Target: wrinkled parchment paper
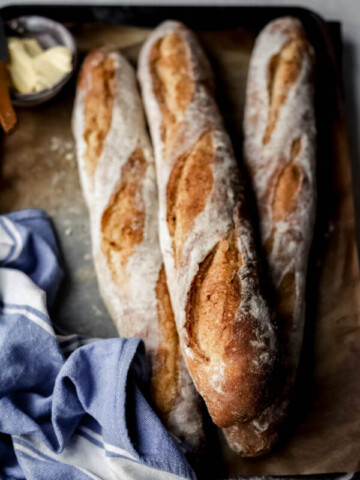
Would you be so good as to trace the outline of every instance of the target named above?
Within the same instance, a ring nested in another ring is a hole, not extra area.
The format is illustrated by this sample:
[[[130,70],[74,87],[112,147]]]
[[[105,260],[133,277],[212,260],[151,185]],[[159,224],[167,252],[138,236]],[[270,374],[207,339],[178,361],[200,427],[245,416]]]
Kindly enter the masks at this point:
[[[338,111],[340,104],[334,93],[326,99],[327,107],[318,111],[319,133],[319,182],[319,211],[313,251],[309,271],[308,313],[303,362],[292,422],[287,441],[275,452],[261,459],[244,460],[228,449],[220,435],[220,446],[215,448],[224,460],[222,476],[233,477],[243,475],[289,475],[355,471],[360,469],[360,285],[358,260],[355,240],[351,174],[346,138],[341,116]],[[17,130],[3,141],[1,157],[2,173],[0,188],[0,212],[29,207],[42,207],[53,217],[64,254],[68,280],[61,293],[55,317],[59,324],[70,330],[100,337],[114,336],[116,333],[98,293],[90,253],[89,231],[87,214],[79,186],[70,124],[74,90],[74,81],[60,96],[48,105],[32,109],[18,111],[19,123]],[[241,152],[241,127],[247,69],[254,36],[249,30],[238,30],[198,33],[215,68],[218,86],[218,99],[237,152]],[[149,31],[143,29],[113,26],[77,25],[74,30],[81,54],[104,43],[116,44],[135,66],[139,48]]]

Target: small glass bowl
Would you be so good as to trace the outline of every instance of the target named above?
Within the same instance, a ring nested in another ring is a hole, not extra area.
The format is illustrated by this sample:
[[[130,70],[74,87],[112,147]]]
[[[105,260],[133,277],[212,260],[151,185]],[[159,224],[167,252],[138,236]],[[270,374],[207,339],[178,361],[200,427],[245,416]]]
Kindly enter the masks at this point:
[[[13,19],[6,22],[6,28],[7,36],[16,36],[24,38],[31,38],[36,39],[41,46],[45,49],[60,45],[67,47],[72,53],[72,70],[61,78],[53,87],[42,91],[28,94],[22,94],[11,88],[11,96],[13,105],[23,107],[29,107],[41,104],[55,97],[69,81],[73,74],[77,64],[77,50],[75,41],[70,31],[60,23],[48,18],[39,16],[22,16]]]

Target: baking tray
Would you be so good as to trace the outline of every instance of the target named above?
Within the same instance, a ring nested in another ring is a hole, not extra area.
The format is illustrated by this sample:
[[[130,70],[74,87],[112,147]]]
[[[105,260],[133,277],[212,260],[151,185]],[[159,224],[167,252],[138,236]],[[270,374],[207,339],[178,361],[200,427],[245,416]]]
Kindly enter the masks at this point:
[[[61,95],[52,102],[40,107],[31,109],[18,109],[19,129],[4,142],[2,156],[2,180],[0,198],[0,212],[30,207],[44,208],[53,218],[62,248],[67,276],[53,314],[54,321],[66,329],[97,337],[114,337],[116,331],[99,296],[91,258],[89,230],[87,212],[79,186],[74,148],[70,127],[71,112],[75,85],[73,80]],[[153,28],[162,21],[170,18],[182,21],[195,30],[217,32],[234,30],[237,40],[245,44],[244,58],[239,60],[242,65],[248,61],[246,53],[250,48],[256,33],[271,19],[285,15],[292,15],[301,19],[312,43],[316,46],[319,60],[318,69],[325,72],[324,64],[328,57],[328,51],[324,42],[324,30],[326,26],[321,18],[308,10],[300,8],[256,7],[239,7],[99,6],[86,6],[30,5],[6,6],[0,10],[3,21],[22,15],[43,15],[67,24],[77,39],[81,56],[88,48],[113,39],[112,35],[93,35],[94,26],[105,25],[114,28],[119,25],[128,26],[135,25],[144,29]],[[218,98],[237,152],[241,157],[241,128],[244,94],[228,99],[225,92],[232,90],[223,77],[224,83],[218,87]],[[144,36],[139,31],[139,43],[127,48],[127,55],[134,62]],[[239,80],[239,89],[244,93],[246,77],[244,74]],[[253,35],[246,35],[241,29],[244,25]],[[223,67],[218,63],[216,69]],[[81,31],[85,23],[87,28]]]
[[[109,41],[118,45],[134,64],[142,42],[151,28],[168,18],[182,21],[196,31],[207,52],[217,74],[218,83],[217,99],[241,164],[242,119],[247,66],[254,39],[258,31],[269,21],[280,16],[291,15],[301,20],[316,51],[317,63],[317,85],[316,106],[318,122],[318,159],[319,197],[315,239],[311,255],[308,284],[308,319],[305,349],[312,351],[313,321],[320,294],[315,294],[321,273],[321,267],[328,240],[333,215],[336,210],[339,191],[345,185],[334,186],[332,162],[334,145],[330,140],[334,123],[343,125],[340,70],[341,54],[339,31],[336,25],[329,26],[317,15],[307,9],[292,7],[245,7],[105,6],[16,5],[0,8],[3,21],[22,15],[43,15],[65,23],[75,36],[80,50],[80,60],[87,50]],[[91,255],[88,215],[79,185],[74,146],[70,125],[75,85],[74,79],[58,97],[48,104],[32,109],[18,109],[19,126],[13,135],[1,141],[0,213],[23,208],[44,208],[53,219],[63,254],[63,266],[66,276],[52,315],[55,322],[65,330],[103,338],[117,336],[116,332],[99,295]],[[211,461],[207,460],[208,466],[201,474],[208,479],[224,476],[224,468],[214,451]],[[299,385],[308,387],[313,358],[308,355],[301,368]],[[345,169],[339,171],[342,178],[349,175],[349,157],[345,147],[341,146],[338,152],[344,163]],[[239,71],[235,86],[233,77],[227,74],[230,66]],[[299,403],[309,404],[309,397],[298,395]],[[353,220],[352,199],[348,195],[350,216]],[[242,48],[233,53],[232,46],[242,44]],[[349,194],[349,178],[347,177],[346,189]],[[224,48],[227,52],[226,58],[221,57]],[[234,467],[229,473],[235,475]],[[335,478],[330,475],[321,478]]]

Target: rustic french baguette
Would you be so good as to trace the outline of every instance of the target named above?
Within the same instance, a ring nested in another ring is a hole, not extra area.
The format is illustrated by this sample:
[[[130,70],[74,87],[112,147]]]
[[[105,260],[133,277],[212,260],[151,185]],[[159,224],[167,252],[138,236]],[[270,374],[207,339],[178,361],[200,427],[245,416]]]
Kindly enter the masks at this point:
[[[244,455],[254,456],[266,453],[277,440],[283,423],[287,415],[298,366],[303,337],[305,314],[305,287],[308,257],[313,231],[315,212],[315,147],[316,139],[313,92],[314,88],[314,53],[300,22],[293,18],[281,18],[270,23],[258,36],[251,59],[248,78],[244,124],[244,157],[251,179],[258,206],[262,241],[271,282],[275,292],[275,306],[279,323],[279,335],[282,347],[283,382],[274,402],[258,417],[245,424],[240,424],[225,431],[230,446]]]
[[[180,23],[169,21],[160,25],[150,36],[140,52],[139,65],[139,77],[155,152],[159,197],[160,219],[160,242],[182,351],[196,387],[205,400],[212,419],[219,427],[229,427],[237,422],[252,418],[264,409],[270,401],[273,387],[273,376],[277,353],[276,337],[268,307],[260,293],[256,254],[253,242],[253,233],[243,198],[243,185],[231,144],[213,97],[213,78],[208,61],[193,34]]]
[[[154,406],[165,424],[172,433],[195,448],[200,447],[203,440],[203,429],[201,413],[201,400],[194,387],[179,350],[179,343],[158,238],[158,207],[154,160],[150,143],[145,127],[144,116],[133,69],[119,53],[109,48],[100,48],[89,54],[83,64],[79,78],[73,116],[73,131],[76,142],[79,173],[90,216],[93,255],[101,294],[121,336],[143,338],[152,363],[151,393]]]

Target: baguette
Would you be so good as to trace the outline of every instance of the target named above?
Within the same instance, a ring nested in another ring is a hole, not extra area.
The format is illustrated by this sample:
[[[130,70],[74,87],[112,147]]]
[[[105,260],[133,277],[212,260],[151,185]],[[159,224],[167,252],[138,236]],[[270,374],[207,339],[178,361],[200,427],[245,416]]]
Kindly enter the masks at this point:
[[[89,54],[85,60],[80,73],[73,116],[73,130],[77,148],[78,165],[82,187],[89,208],[93,255],[100,291],[120,335],[127,337],[139,337],[143,339],[152,364],[151,395],[156,411],[170,431],[197,450],[203,442],[203,429],[201,411],[201,400],[194,387],[179,350],[179,343],[158,238],[158,208],[154,161],[150,142],[146,131],[142,107],[132,66],[117,52],[109,48],[100,48]]]
[[[279,335],[282,347],[283,382],[274,402],[260,416],[245,424],[240,424],[225,432],[230,446],[243,454],[253,456],[267,453],[278,439],[281,426],[287,416],[299,361],[303,338],[305,315],[305,290],[308,257],[312,239],[315,214],[315,147],[316,139],[313,91],[314,87],[314,53],[300,22],[293,18],[281,18],[272,22],[262,31],[257,39],[251,59],[248,78],[244,124],[244,157],[250,176],[258,207],[262,242],[272,285],[275,292],[277,317],[279,322]]]
[[[160,240],[171,299],[183,354],[196,387],[204,399],[214,423],[221,427],[229,427],[237,422],[252,418],[265,408],[271,399],[277,352],[276,334],[268,307],[260,293],[256,255],[251,224],[245,207],[242,179],[238,170],[232,147],[214,100],[212,74],[208,61],[192,33],[183,24],[169,21],[159,26],[150,36],[140,52],[139,65],[139,78],[155,153],[159,196],[160,220]]]

